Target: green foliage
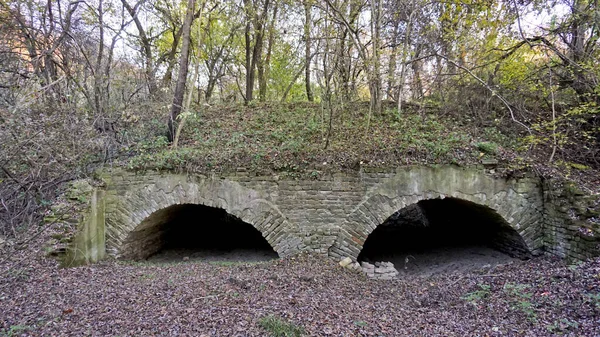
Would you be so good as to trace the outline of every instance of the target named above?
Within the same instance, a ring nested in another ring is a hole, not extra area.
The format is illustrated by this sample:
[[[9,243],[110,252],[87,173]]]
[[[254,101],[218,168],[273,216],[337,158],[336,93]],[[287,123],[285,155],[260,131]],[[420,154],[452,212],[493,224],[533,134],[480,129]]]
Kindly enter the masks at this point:
[[[521,284],[515,284],[508,281],[504,286],[503,290],[509,296],[512,308],[518,310],[522,312],[527,316],[529,320],[533,321],[537,321],[537,316],[535,307],[531,300],[533,295],[527,291],[530,287],[529,285]]]
[[[454,163],[461,164],[466,160],[476,160],[478,153],[472,154],[470,149],[473,136],[433,113],[424,115],[405,109],[400,117],[394,109],[388,109],[385,113],[372,116],[369,135],[364,134],[368,105],[347,105],[335,108],[334,123],[328,149],[324,148],[328,127],[328,113],[316,104],[269,104],[254,102],[249,107],[233,106],[219,106],[203,111],[202,119],[190,119],[180,138],[180,146],[175,149],[169,148],[164,137],[156,137],[142,143],[134,150],[138,155],[129,159],[128,168],[135,170],[217,170],[240,167],[259,170],[270,169],[282,172],[305,172],[309,174],[325,162],[328,168],[332,164],[350,166],[360,162],[385,166],[403,164],[404,159],[416,158],[432,164]],[[491,126],[484,130],[484,134],[475,137],[507,141],[501,133]],[[319,159],[324,157],[341,158],[344,162]]]
[[[457,130],[451,129],[435,115],[428,115],[425,119],[417,114],[406,114],[392,122],[391,126],[395,129],[401,142],[397,144],[401,150],[414,150],[426,152],[430,156],[434,158],[442,158],[449,154],[452,150],[465,145],[467,141],[467,136]],[[393,110],[387,113],[395,116],[396,114]],[[385,147],[385,144],[380,145]]]
[[[175,170],[183,168],[186,163],[193,163],[195,159],[202,153],[197,150],[189,148],[178,148],[176,149],[168,149],[162,150],[156,153],[149,153],[136,156],[130,160],[127,167],[131,170],[140,170],[149,168],[153,169],[170,170]],[[210,161],[206,164],[210,167]]]
[[[583,170],[589,167],[588,163],[592,165],[595,163],[593,159],[596,154],[595,149],[598,145],[597,137],[600,133],[600,127],[594,126],[594,119],[598,119],[600,114],[600,109],[595,101],[583,103],[573,106],[565,112],[558,114],[555,118],[546,120],[543,119],[532,125],[532,129],[536,132],[523,138],[524,145],[529,146],[547,146],[548,144],[555,146],[568,156],[567,169],[573,168]],[[558,161],[556,164],[560,166],[562,162]]]
[[[145,273],[140,276],[140,279],[145,280],[152,280],[156,278],[156,275],[153,273]]]
[[[583,265],[584,265],[585,262],[583,261],[576,261],[576,262],[569,265],[568,266],[567,268],[571,271],[573,272],[575,271]]]
[[[570,162],[566,163],[573,168],[579,170],[586,170],[590,169],[590,167],[582,164]]]
[[[146,140],[140,141],[137,145],[136,149],[138,153],[143,154],[149,153],[153,153],[166,148],[168,145],[168,141],[166,136],[159,136]]]
[[[494,155],[496,154],[498,150],[498,146],[496,143],[490,142],[480,142],[476,144],[477,149],[485,154],[490,155]]]
[[[24,332],[29,331],[34,329],[30,326],[24,325],[12,325],[14,326],[10,326],[7,330],[0,330],[0,336],[5,337],[21,336]]]
[[[489,285],[485,284],[478,284],[478,285],[480,289],[466,294],[466,295],[462,296],[461,299],[472,303],[480,301],[486,298],[490,295],[491,291],[490,292],[491,287]]]
[[[294,79],[294,77],[301,69],[302,59],[294,51],[294,47],[286,41],[281,40],[280,43],[276,44],[272,55],[269,84],[270,96],[271,99],[276,100],[280,99],[289,85]],[[304,101],[306,98],[304,84],[297,80],[292,86],[288,94],[287,99],[289,101]]]
[[[280,318],[272,315],[268,315],[263,317],[259,319],[258,324],[269,333],[270,336],[275,337],[300,337],[304,332],[303,328],[292,323],[287,322]]]
[[[12,268],[10,269],[9,269],[6,275],[6,277],[10,277],[15,279],[19,281],[28,281],[33,273],[33,270],[29,268]]]
[[[589,293],[585,294],[586,302],[588,302],[595,306],[596,308],[600,309],[600,292],[596,293]]]
[[[364,321],[354,321],[354,324],[360,327],[367,327],[368,325],[368,323]]]
[[[570,329],[571,330],[577,329],[579,327],[579,323],[568,318],[563,318],[559,320],[556,320],[551,324],[546,325],[546,329],[551,333],[560,334],[568,333]]]
[[[528,319],[534,322],[537,320],[536,308],[532,301],[533,295],[529,292],[530,286],[525,284],[517,284],[508,282],[504,285],[503,290],[512,309],[524,313]],[[472,292],[468,293],[461,297],[461,299],[474,304],[483,301],[491,296],[491,289],[490,285],[484,284],[478,284],[479,289]]]
[[[533,90],[537,89],[527,78],[531,70],[531,63],[526,61],[527,56],[525,53],[525,49],[518,51],[503,62],[499,64],[499,68],[498,72],[499,76],[498,83],[508,90]],[[523,87],[524,82],[529,87],[523,88]]]
[[[483,137],[489,142],[497,144],[505,148],[516,149],[518,145],[518,140],[514,137],[510,137],[505,134],[501,132],[495,127],[487,127],[483,129]]]

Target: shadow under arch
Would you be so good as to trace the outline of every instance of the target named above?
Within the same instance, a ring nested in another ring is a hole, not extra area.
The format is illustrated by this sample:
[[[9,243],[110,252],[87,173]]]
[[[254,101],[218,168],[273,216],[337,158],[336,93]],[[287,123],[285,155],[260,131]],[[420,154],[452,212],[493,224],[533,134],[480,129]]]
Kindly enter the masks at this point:
[[[487,206],[480,205],[473,202],[456,198],[437,198],[423,200],[405,207],[394,213],[372,231],[366,240],[358,257],[359,261],[393,261],[396,266],[407,271],[439,269],[457,269],[508,261],[510,257],[525,259],[530,257],[530,252],[523,238],[494,210]]]
[[[106,248],[109,255],[119,259],[144,256],[148,253],[136,251],[130,243],[135,238],[130,235],[142,235],[143,231],[153,226],[154,219],[159,219],[166,216],[184,205],[196,205],[219,209],[251,226],[256,229],[280,257],[292,255],[298,251],[302,242],[295,234],[294,227],[275,205],[267,199],[264,193],[242,186],[237,182],[224,179],[190,179],[186,176],[180,175],[170,175],[161,178],[154,183],[138,186],[128,190],[118,198],[106,213]],[[155,233],[155,239],[160,236]]]
[[[145,259],[160,254],[160,258],[165,260],[180,259],[185,256],[193,258],[197,257],[218,256],[235,253],[235,259],[252,260],[264,260],[278,258],[278,255],[259,230],[250,224],[233,215],[227,213],[224,209],[197,204],[175,204],[152,213],[146,218],[128,234],[121,247],[123,259]]]
[[[398,212],[412,205],[431,203],[433,210],[429,210],[429,214],[436,214],[435,206],[443,205],[449,202],[461,207],[453,211],[449,209],[437,209],[438,215],[443,217],[452,212],[460,215],[472,211],[480,215],[477,219],[489,220],[494,223],[503,225],[495,228],[501,228],[506,240],[497,240],[493,246],[497,249],[503,250],[511,255],[524,258],[531,256],[535,238],[537,233],[530,230],[538,219],[519,215],[520,208],[510,203],[504,204],[497,208],[493,208],[489,205],[494,201],[481,196],[454,192],[451,197],[438,193],[427,192],[421,195],[415,194],[407,196],[399,196],[392,198],[377,193],[366,199],[349,215],[341,226],[337,239],[329,249],[329,255],[335,258],[349,257],[357,261],[366,242],[374,230],[396,216]]]

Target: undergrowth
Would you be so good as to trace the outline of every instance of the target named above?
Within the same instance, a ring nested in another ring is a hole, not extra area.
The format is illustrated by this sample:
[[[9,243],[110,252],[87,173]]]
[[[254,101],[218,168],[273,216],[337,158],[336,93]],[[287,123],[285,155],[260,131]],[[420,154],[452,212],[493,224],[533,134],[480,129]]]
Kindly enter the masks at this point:
[[[367,130],[368,107],[359,104],[334,110],[331,132],[329,132],[329,113],[316,104],[280,105],[259,104],[251,107],[235,106],[220,106],[200,111],[188,120],[180,140],[180,147],[174,149],[167,146],[166,138],[160,136],[141,144],[127,164],[130,169],[177,170],[185,171],[226,170],[241,167],[257,170],[267,170],[293,172],[309,169],[356,168],[360,165],[381,167],[416,164],[453,164],[466,165],[479,163],[482,144],[491,144],[485,148],[487,156],[500,156],[500,149],[512,149],[516,144],[492,126],[481,130],[458,125],[450,118],[441,118],[437,114],[406,110],[400,115],[392,108],[385,110],[382,114],[373,116]]]

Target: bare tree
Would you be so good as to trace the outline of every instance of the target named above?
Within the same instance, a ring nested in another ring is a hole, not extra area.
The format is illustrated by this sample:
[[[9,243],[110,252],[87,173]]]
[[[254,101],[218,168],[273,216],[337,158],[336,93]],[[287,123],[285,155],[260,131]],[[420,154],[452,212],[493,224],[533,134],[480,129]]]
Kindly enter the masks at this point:
[[[270,3],[270,0],[264,0],[261,9],[259,3],[252,0],[243,0],[244,6],[246,24],[244,34],[245,48],[246,87],[244,101],[246,105],[254,99],[254,86],[256,79],[256,69],[260,62],[259,68],[263,68],[264,64],[262,59],[264,35],[265,31],[264,27]]]
[[[271,20],[267,31],[268,35],[268,39],[267,52],[264,60],[261,58],[258,59],[257,67],[259,82],[259,99],[262,103],[266,100],[267,90],[267,80],[269,76],[270,68],[270,64],[273,46],[275,42],[275,24],[277,16],[278,8],[278,2],[274,1],[273,11]]]
[[[371,0],[371,7],[372,17],[371,28],[372,42],[363,42],[360,30],[352,26],[349,20],[339,8],[330,0],[325,0],[327,5],[331,9],[331,13],[332,18],[345,27],[352,41],[357,48],[357,52],[365,67],[369,84],[369,89],[371,97],[371,111],[374,113],[379,113],[381,109],[381,94],[380,96],[381,85],[379,52],[379,24],[381,13],[380,0]],[[370,51],[369,44],[373,43],[377,44]]]
[[[125,0],[120,0],[131,17],[138,31],[138,38],[140,42],[144,59],[144,64],[148,88],[150,96],[155,96],[157,89],[157,85],[155,76],[154,59],[152,49],[153,40],[148,35],[144,26],[139,17],[139,13],[146,0],[139,0],[133,7]]]
[[[195,0],[188,0],[185,19],[182,30],[182,45],[179,63],[179,72],[174,95],[173,102],[171,106],[170,114],[168,122],[168,138],[169,142],[173,142],[176,131],[176,122],[177,118],[181,112],[187,79],[187,78],[191,39],[191,27],[194,17]]]

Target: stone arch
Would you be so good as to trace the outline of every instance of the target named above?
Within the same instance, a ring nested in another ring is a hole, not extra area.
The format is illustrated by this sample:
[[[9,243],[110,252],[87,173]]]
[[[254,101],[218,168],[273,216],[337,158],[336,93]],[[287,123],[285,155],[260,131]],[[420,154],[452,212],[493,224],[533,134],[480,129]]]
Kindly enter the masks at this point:
[[[141,231],[148,225],[148,220],[163,210],[179,205],[200,205],[222,209],[229,214],[251,225],[259,231],[273,249],[281,258],[295,253],[301,241],[295,237],[291,225],[283,214],[266,197],[265,193],[244,187],[238,183],[223,179],[213,179],[209,178],[194,180],[186,176],[169,176],[162,177],[152,183],[126,191],[123,196],[118,199],[116,207],[110,207],[114,211],[106,213],[106,240],[107,252],[111,255],[118,258],[127,256],[130,252],[124,251],[127,247],[127,239],[133,233]]]
[[[359,204],[346,218],[340,226],[337,239],[329,249],[329,255],[335,258],[349,257],[356,261],[367,238],[376,228],[397,211],[423,200],[451,197],[487,207],[499,215],[520,236],[529,252],[535,253],[542,248],[542,235],[539,224],[542,220],[542,211],[541,196],[521,192],[521,184],[530,182],[498,180],[488,176],[481,172],[446,167],[442,170],[435,168],[424,168],[400,171],[393,177],[373,187]]]

